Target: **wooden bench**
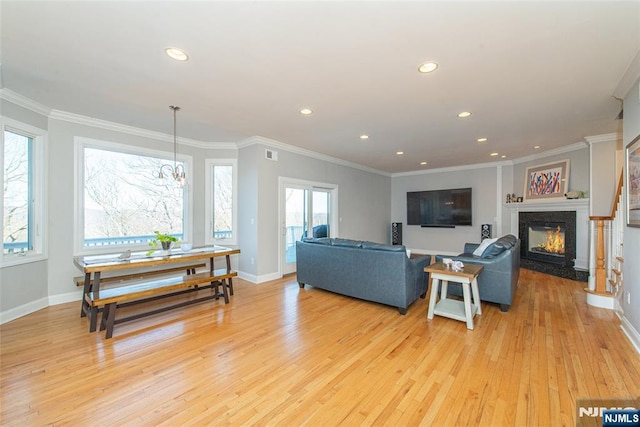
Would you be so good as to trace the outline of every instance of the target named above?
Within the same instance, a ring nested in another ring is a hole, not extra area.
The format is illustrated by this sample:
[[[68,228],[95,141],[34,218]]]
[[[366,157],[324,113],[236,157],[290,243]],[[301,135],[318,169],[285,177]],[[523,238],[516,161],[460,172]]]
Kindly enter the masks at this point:
[[[139,272],[125,275],[119,275],[115,276],[103,277],[100,280],[101,284],[114,283],[124,283],[132,281],[141,280],[151,277],[158,276],[169,275],[173,273],[187,271],[185,272],[195,273],[197,269],[206,267],[206,263],[201,263],[197,264],[187,265],[181,267],[165,268],[157,270]],[[84,287],[85,281],[85,276],[78,276],[73,279],[76,286],[79,287]],[[90,286],[93,286],[93,278],[90,281]]]
[[[225,303],[229,304],[229,296],[228,291],[230,279],[237,276],[237,272],[223,269],[160,279],[131,285],[99,290],[98,292],[90,292],[85,295],[85,301],[90,308],[91,332],[95,332],[98,313],[101,307],[103,312],[100,330],[106,330],[106,338],[112,338],[114,325],[159,313],[172,309],[181,307],[212,299],[224,298]],[[213,292],[209,295],[138,313],[122,318],[116,319],[117,308],[192,292],[200,291],[212,288]],[[218,291],[221,285],[222,292]]]

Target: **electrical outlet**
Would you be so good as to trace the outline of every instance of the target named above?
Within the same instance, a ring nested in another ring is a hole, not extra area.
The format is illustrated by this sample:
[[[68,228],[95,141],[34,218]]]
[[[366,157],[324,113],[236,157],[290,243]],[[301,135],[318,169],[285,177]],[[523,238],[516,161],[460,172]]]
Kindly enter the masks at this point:
[[[250,260],[252,266],[253,264],[254,266],[254,260],[253,256]]]
[[[630,291],[627,291],[627,304],[631,304],[631,302]]]

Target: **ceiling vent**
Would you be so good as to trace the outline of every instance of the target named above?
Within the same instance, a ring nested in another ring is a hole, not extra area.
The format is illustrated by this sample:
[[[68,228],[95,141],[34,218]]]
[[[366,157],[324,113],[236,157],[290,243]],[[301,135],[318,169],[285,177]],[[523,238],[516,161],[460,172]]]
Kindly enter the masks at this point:
[[[265,158],[269,160],[276,161],[278,160],[278,152],[270,149],[265,149]]]

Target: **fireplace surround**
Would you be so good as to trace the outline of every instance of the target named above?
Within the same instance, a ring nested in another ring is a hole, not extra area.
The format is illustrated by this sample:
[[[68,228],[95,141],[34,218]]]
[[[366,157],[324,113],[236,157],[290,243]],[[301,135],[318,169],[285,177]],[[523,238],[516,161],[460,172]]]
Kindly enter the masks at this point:
[[[576,255],[576,211],[556,211],[526,212],[519,212],[518,219],[518,236],[521,241],[521,266],[532,270],[570,279],[579,280],[574,268]]]
[[[511,234],[518,236],[521,241],[521,267],[569,279],[587,282],[589,278],[589,240],[588,236],[589,226],[589,199],[577,199],[540,202],[513,203],[503,205],[509,213]],[[537,249],[543,239],[545,242],[549,235],[554,239],[560,225],[560,233],[564,239],[564,255],[554,253],[549,254]],[[529,246],[529,228],[533,228],[538,235],[535,239],[534,249]],[[524,226],[528,218],[532,223],[533,227]],[[525,229],[527,235],[523,236]]]

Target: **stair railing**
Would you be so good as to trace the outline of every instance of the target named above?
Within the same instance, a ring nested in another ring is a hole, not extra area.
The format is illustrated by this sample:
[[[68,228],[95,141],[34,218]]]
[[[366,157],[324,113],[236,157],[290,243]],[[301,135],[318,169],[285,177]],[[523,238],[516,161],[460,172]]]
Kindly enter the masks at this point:
[[[594,281],[590,280],[588,292],[609,296],[618,292],[621,284],[621,272],[618,265],[622,262],[621,251],[624,227],[620,204],[623,182],[623,178],[621,173],[614,199],[611,215],[607,216],[589,216],[591,224],[590,229],[592,245],[591,249],[595,249],[595,256],[590,256],[590,275],[596,277]]]

